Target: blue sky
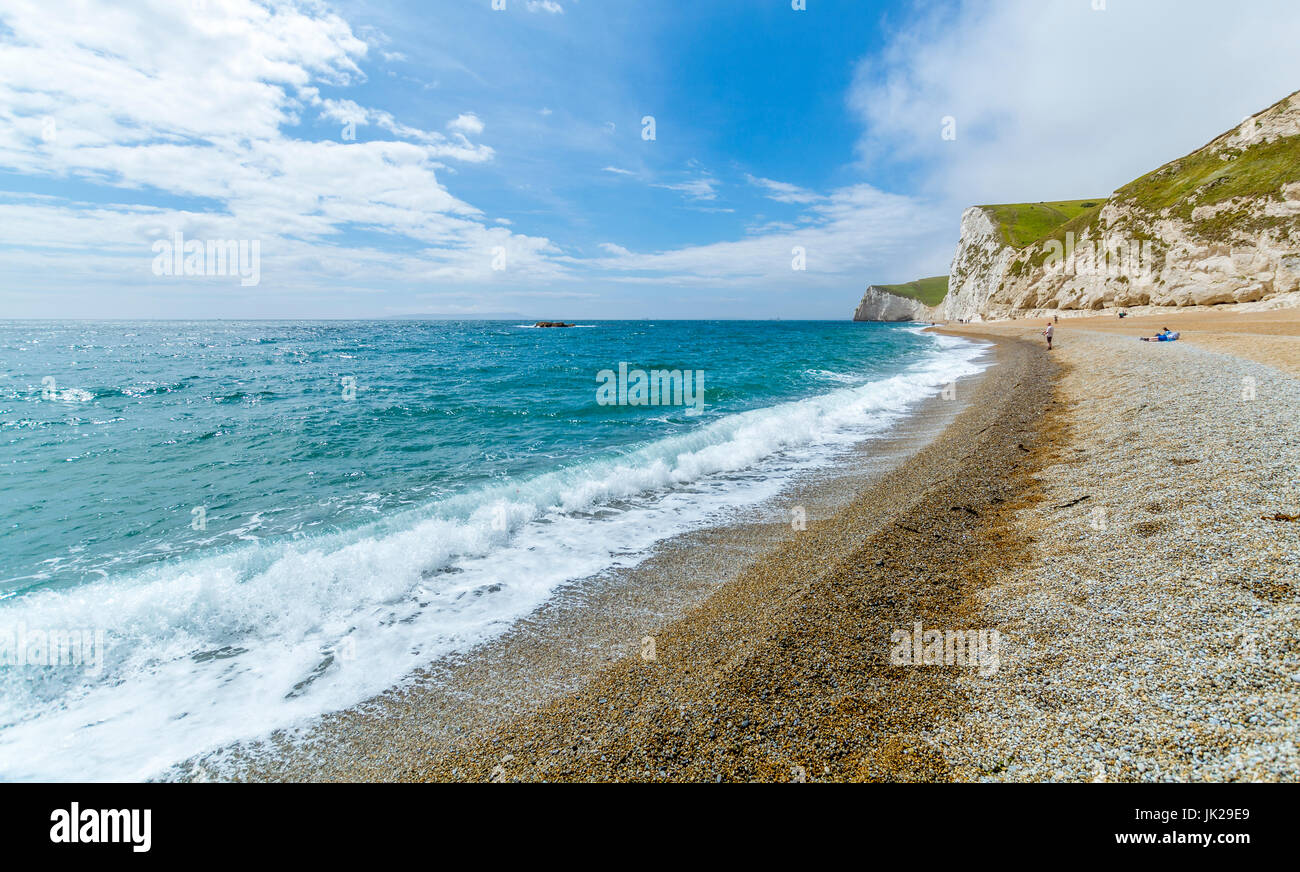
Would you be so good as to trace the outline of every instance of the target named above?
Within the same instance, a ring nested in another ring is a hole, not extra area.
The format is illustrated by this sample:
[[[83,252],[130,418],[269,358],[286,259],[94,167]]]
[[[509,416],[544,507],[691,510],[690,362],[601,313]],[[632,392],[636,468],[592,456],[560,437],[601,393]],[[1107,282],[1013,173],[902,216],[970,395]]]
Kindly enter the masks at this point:
[[[970,204],[1099,196],[1209,139],[1300,86],[1299,3],[1257,0],[1231,5],[1199,0],[1010,0],[1001,3],[809,0],[801,11],[785,0],[508,0],[500,11],[489,0],[301,3],[206,0],[121,4],[6,0],[0,23],[0,317],[354,317],[511,312],[538,318],[848,317],[865,286],[947,272],[962,209]],[[180,232],[186,240],[256,240],[260,259],[255,286],[229,275],[157,275],[154,246]],[[643,117],[653,115],[655,138],[643,137]],[[955,123],[956,139],[941,136],[945,117]]]

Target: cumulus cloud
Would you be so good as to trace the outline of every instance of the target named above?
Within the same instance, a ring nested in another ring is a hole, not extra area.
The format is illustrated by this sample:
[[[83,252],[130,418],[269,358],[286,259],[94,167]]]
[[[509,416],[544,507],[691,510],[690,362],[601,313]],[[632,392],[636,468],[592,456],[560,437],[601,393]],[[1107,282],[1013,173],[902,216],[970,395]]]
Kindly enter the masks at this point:
[[[862,164],[878,170],[900,164],[916,167],[925,192],[957,204],[1032,201],[1100,196],[1209,140],[1300,86],[1300,54],[1294,50],[1295,34],[1300,31],[1300,5],[1290,0],[1257,0],[1244,15],[1215,0],[1145,0],[1139,3],[1111,2],[1103,12],[1073,0],[1008,0],[994,4],[964,0],[932,9],[890,36],[883,51],[861,61],[847,103],[864,127],[858,150]],[[947,118],[956,138],[942,138]]]
[[[484,124],[474,113],[462,113],[446,125],[450,130],[467,135],[477,135],[482,133],[485,128]]]
[[[320,107],[320,116],[343,124],[356,126],[372,124],[400,137],[417,141],[427,146],[426,151],[430,157],[446,158],[469,162],[482,162],[492,159],[494,152],[489,146],[471,144],[466,135],[478,135],[484,128],[482,122],[473,114],[462,114],[446,125],[454,133],[450,138],[436,131],[425,131],[400,123],[388,112],[363,107],[351,100],[321,99],[316,89],[304,89],[304,96],[315,106]]]
[[[504,249],[514,278],[563,276],[555,244],[490,225],[478,209],[453,195],[437,178],[444,161],[482,163],[495,157],[492,148],[469,141],[484,130],[480,118],[467,112],[450,121],[447,134],[408,126],[389,113],[342,98],[322,96],[322,87],[342,88],[363,81],[368,46],[343,19],[320,6],[243,0],[195,5],[158,0],[127,6],[105,3],[89,15],[71,0],[13,0],[0,9],[0,168],[31,177],[81,180],[116,191],[116,205],[92,205],[64,199],[0,195],[0,243],[29,246],[22,257],[45,261],[44,276],[67,275],[71,263],[63,249],[80,247],[79,262],[96,264],[103,280],[129,287],[150,259],[149,239],[173,233],[262,240],[263,278],[274,282],[278,262],[297,286],[344,276],[363,284],[384,277],[495,281],[491,252]],[[307,138],[305,123],[318,118],[344,125],[373,125],[395,139]],[[404,240],[401,256],[359,247],[344,240],[355,229]],[[158,207],[159,198],[185,198],[185,207]]]

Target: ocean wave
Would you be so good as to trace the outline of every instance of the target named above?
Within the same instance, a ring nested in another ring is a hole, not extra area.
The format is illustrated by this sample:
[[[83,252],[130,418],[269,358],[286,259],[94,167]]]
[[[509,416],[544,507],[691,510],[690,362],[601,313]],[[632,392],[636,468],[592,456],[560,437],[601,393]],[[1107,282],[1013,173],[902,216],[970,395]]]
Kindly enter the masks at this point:
[[[0,779],[131,779],[151,777],[183,758],[213,747],[297,724],[366,699],[441,655],[467,649],[505,630],[568,582],[639,561],[664,538],[713,523],[736,508],[775,496],[797,473],[817,466],[872,433],[881,432],[951,381],[980,371],[983,346],[929,333],[935,350],[896,375],[812,397],[721,417],[699,428],[522,480],[509,480],[382,518],[357,529],[290,541],[257,540],[253,520],[244,531],[249,540],[216,553],[164,563],[126,577],[103,578],[60,589],[33,589],[0,602],[0,635],[39,628],[104,629],[107,645],[100,669],[0,669]]]
[[[863,379],[860,375],[851,373],[840,373],[822,369],[810,369],[804,370],[804,374],[819,380],[849,384],[858,383]]]

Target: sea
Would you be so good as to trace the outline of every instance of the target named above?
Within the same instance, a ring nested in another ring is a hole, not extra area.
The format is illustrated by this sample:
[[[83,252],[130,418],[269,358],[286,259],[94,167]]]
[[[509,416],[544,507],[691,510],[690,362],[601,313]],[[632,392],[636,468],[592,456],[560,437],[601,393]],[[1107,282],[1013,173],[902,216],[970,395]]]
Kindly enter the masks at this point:
[[[325,713],[360,704],[446,656],[467,656],[584,577],[637,564],[671,537],[723,523],[897,426],[924,401],[992,363],[987,345],[921,331],[920,325],[805,321],[580,321],[570,328],[539,328],[512,321],[0,321],[0,780],[144,780],[209,749],[309,724]]]

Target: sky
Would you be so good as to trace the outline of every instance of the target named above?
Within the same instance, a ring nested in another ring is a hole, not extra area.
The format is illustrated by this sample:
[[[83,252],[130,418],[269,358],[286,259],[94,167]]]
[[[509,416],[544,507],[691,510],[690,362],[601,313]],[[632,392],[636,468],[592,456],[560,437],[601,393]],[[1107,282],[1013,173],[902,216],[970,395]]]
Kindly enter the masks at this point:
[[[1288,0],[1005,0],[997,2],[854,0],[340,0],[331,3],[257,0],[0,0],[0,318],[360,318],[516,315],[531,318],[848,318],[866,286],[947,273],[965,207],[978,204],[1099,197],[1203,143],[1300,87],[1300,3]],[[186,275],[184,242],[243,245],[243,270],[198,258]]]

